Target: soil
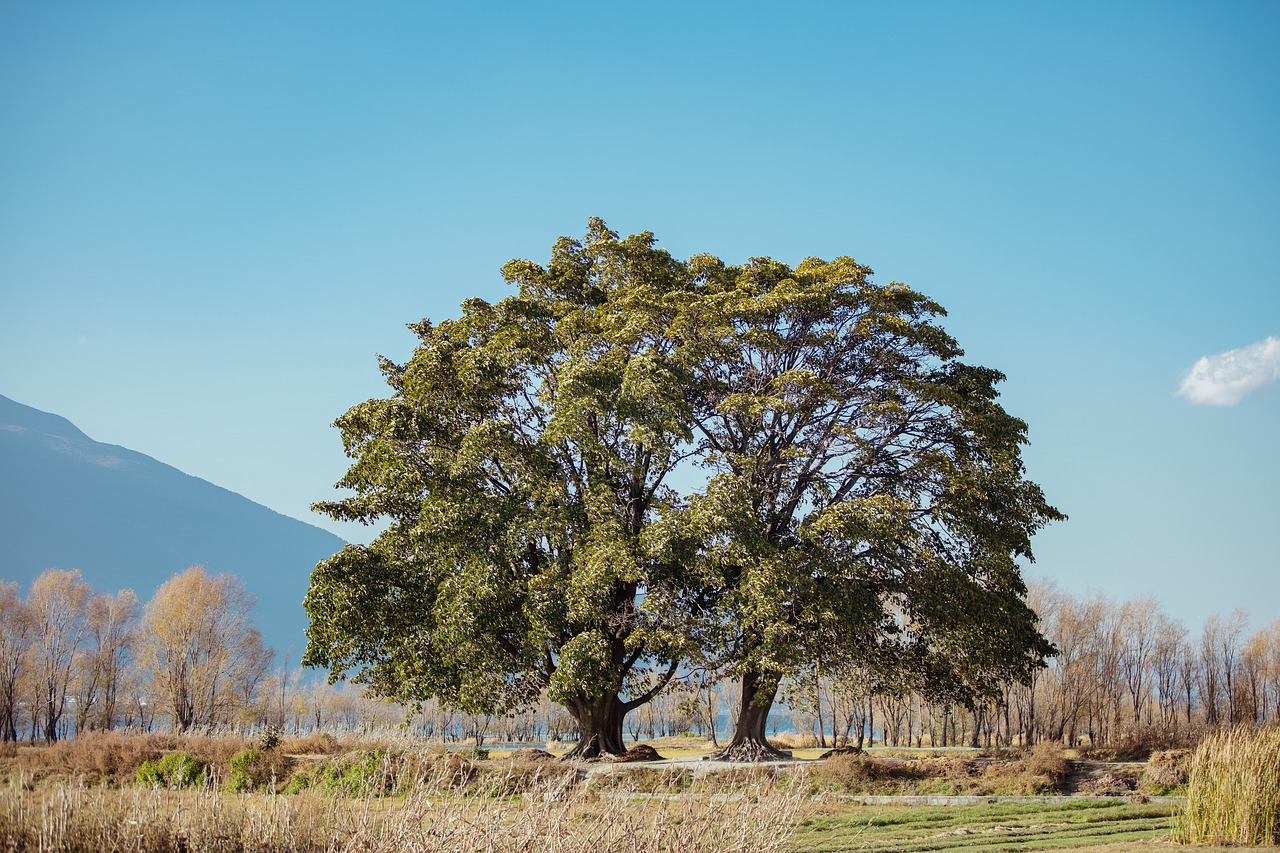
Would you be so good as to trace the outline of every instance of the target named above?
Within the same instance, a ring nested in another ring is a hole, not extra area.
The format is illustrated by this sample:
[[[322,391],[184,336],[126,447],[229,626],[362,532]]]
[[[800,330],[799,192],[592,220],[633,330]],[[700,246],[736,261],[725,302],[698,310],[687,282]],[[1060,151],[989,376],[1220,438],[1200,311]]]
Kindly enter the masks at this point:
[[[1135,790],[1146,765],[1141,762],[1113,762],[1079,761],[1070,761],[1071,771],[1063,783],[1063,793],[1070,795],[1120,796],[1131,794]]]
[[[857,755],[866,754],[862,748],[854,746],[842,746],[827,751],[818,756],[816,760],[825,760],[838,755]]]
[[[664,757],[658,753],[656,749],[647,744],[637,744],[629,749],[623,754],[616,757],[615,762],[644,762],[665,761]]]

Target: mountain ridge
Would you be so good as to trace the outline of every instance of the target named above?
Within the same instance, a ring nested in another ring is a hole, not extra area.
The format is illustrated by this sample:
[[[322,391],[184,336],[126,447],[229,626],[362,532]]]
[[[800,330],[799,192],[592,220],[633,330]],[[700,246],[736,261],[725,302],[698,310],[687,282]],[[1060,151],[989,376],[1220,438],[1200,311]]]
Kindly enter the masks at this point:
[[[344,547],[342,538],[131,449],[95,441],[64,417],[32,408],[0,394],[0,573],[0,578],[18,581],[25,587],[46,568],[80,569],[86,581],[102,593],[131,588],[144,603],[162,582],[191,565],[202,564],[211,572],[237,574],[258,600],[257,621],[266,642],[282,654],[301,651],[307,621],[301,605],[314,564]]]

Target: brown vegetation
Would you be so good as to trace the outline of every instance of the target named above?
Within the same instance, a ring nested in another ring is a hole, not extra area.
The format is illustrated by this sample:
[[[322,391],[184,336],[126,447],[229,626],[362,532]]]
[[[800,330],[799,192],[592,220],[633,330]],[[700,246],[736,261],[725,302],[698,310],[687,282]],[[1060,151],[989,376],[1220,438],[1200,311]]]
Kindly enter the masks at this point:
[[[166,583],[142,609],[133,593],[95,594],[76,572],[51,570],[38,578],[24,601],[16,584],[0,582],[0,742],[50,741],[109,730],[280,733],[288,755],[334,755],[339,747],[321,731],[339,733],[348,747],[354,737],[373,738],[370,750],[388,741],[387,732],[410,720],[397,745],[410,748],[425,740],[483,746],[489,741],[572,744],[574,721],[546,696],[508,715],[460,714],[431,699],[415,710],[370,697],[351,684],[331,685],[298,672],[270,671],[271,658],[247,617],[249,602],[238,580],[192,567]],[[1215,727],[1280,722],[1280,621],[1248,634],[1243,613],[1211,617],[1195,637],[1148,598],[1117,603],[1097,595],[1079,598],[1046,584],[1034,585],[1029,599],[1043,617],[1041,627],[1061,652],[1028,684],[996,683],[970,707],[927,699],[923,694],[855,670],[797,676],[787,690],[793,733],[774,733],[769,742],[776,749],[949,746],[1009,748],[1050,741],[1073,749],[1079,758],[1141,762],[1154,752],[1193,747]],[[701,675],[680,680],[627,718],[628,730],[662,752],[703,748],[703,738],[690,730],[696,725],[718,747],[716,720],[735,714],[734,684]]]
[[[736,851],[765,853],[786,848],[800,796],[783,792],[764,799],[746,796],[714,802],[701,798],[630,800],[624,797],[601,797],[589,790],[567,790],[552,786],[513,799],[500,787],[455,794],[422,787],[401,798],[334,800],[309,794],[229,796],[211,788],[188,793],[151,790],[135,795],[81,787],[60,787],[46,793],[12,788],[0,791],[0,848],[16,851],[58,849],[71,853],[143,849],[160,853],[281,850],[312,851],[525,851],[552,849],[566,853],[610,853],[614,851]]]
[[[1186,806],[1174,814],[1172,838],[1177,842],[1199,844],[1208,843],[1254,845],[1280,845],[1280,728],[1236,728],[1213,733],[1200,744],[1192,757],[1188,777]]]
[[[1016,796],[1062,794],[1072,766],[1054,745],[1042,744],[1028,750],[1013,750],[996,755],[980,756],[969,753],[908,758],[889,758],[854,752],[838,752],[807,770],[812,789],[862,794]]]

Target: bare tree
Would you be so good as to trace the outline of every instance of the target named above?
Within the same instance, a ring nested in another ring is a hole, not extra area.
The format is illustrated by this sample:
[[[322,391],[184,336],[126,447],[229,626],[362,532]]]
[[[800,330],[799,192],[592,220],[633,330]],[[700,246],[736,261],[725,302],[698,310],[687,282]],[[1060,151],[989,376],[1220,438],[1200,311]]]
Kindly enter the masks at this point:
[[[92,592],[90,585],[83,582],[79,570],[48,569],[33,582],[26,604],[32,620],[33,673],[36,679],[45,741],[51,743],[59,739],[59,726],[66,707],[68,689],[76,662],[76,656],[88,630],[87,605]]]
[[[1264,638],[1263,646],[1265,687],[1264,697],[1269,696],[1269,699],[1264,698],[1263,720],[1280,723],[1280,618],[1267,625],[1259,632]],[[1269,705],[1270,714],[1266,709]]]
[[[1237,675],[1240,654],[1248,619],[1247,614],[1243,609],[1237,609],[1221,623],[1216,652],[1219,659],[1228,723],[1233,725],[1241,721],[1241,710],[1237,695],[1238,682]]]
[[[1196,648],[1189,642],[1185,642],[1181,644],[1181,653],[1179,657],[1178,667],[1181,692],[1185,700],[1183,706],[1186,725],[1189,732],[1193,724],[1193,712],[1196,707],[1196,699],[1201,690],[1205,680],[1202,673],[1201,657]],[[1199,704],[1203,705],[1203,698]]]
[[[1152,668],[1155,679],[1155,687],[1160,713],[1160,725],[1170,734],[1177,728],[1177,706],[1180,695],[1181,671],[1179,664],[1185,655],[1186,626],[1180,621],[1161,613],[1157,615],[1152,652]]]
[[[1152,667],[1160,615],[1159,604],[1153,596],[1147,596],[1123,603],[1120,616],[1123,642],[1119,659],[1120,669],[1128,695],[1132,721],[1135,726],[1142,725],[1142,712],[1147,705],[1151,688],[1149,676]]]
[[[1240,673],[1235,694],[1239,697],[1240,721],[1257,725],[1265,722],[1267,713],[1267,686],[1268,644],[1272,640],[1267,629],[1263,628],[1255,632],[1246,639],[1241,650],[1239,667]]]
[[[92,728],[109,729],[116,719],[122,682],[132,662],[140,607],[133,591],[125,590],[117,593],[96,595],[89,600],[87,612],[87,635],[93,645],[80,656],[75,715],[77,733]]]
[[[140,659],[150,672],[157,701],[163,701],[177,731],[186,731],[196,725],[208,726],[225,719],[232,702],[244,700],[246,685],[257,683],[269,668],[271,659],[262,646],[260,633],[252,623],[251,613],[255,602],[239,579],[230,574],[211,575],[201,566],[193,566],[164,583],[146,606],[141,640]]]
[[[1213,726],[1219,724],[1221,687],[1222,675],[1218,647],[1223,628],[1221,616],[1215,613],[1208,618],[1202,628],[1197,651],[1199,659],[1199,673],[1198,691],[1201,705],[1205,712],[1205,718],[1208,725]]]
[[[31,636],[31,622],[28,609],[18,596],[18,583],[0,583],[0,740],[10,742],[17,741],[18,680],[28,654]]]

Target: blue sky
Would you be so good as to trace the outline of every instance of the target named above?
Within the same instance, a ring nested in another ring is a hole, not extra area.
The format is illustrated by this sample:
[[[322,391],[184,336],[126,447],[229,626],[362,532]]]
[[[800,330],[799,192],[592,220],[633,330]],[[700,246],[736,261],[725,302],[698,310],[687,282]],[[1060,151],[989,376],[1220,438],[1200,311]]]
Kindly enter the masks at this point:
[[[368,535],[308,513],[346,468],[332,420],[352,404],[383,393],[374,354],[403,360],[414,343],[404,323],[454,315],[462,298],[504,296],[498,266],[511,257],[545,259],[556,236],[580,234],[593,214],[625,233],[649,229],[678,257],[708,251],[728,260],[848,255],[939,300],[970,359],[1006,372],[1005,406],[1030,423],[1029,474],[1072,519],[1038,536],[1036,571],[1075,591],[1100,590],[1116,598],[1152,593],[1188,623],[1243,605],[1257,625],[1280,616],[1279,386],[1280,316],[1280,5],[1273,3],[1009,3],[609,4],[49,3],[0,1],[0,393],[69,418],[95,439],[125,445],[355,540]],[[1200,359],[1253,346],[1232,359],[1202,362],[1183,395],[1177,392]]]

